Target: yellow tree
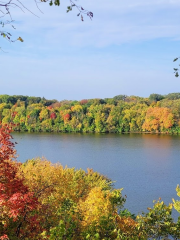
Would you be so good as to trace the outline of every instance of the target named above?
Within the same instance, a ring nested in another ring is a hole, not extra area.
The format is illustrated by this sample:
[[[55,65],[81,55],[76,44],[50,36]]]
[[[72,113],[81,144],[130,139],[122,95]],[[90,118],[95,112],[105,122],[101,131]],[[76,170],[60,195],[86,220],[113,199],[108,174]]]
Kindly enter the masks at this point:
[[[36,220],[41,223],[41,227],[37,233],[37,239],[50,239],[47,237],[51,235],[51,239],[57,239],[76,240],[84,239],[89,235],[99,233],[102,237],[109,233],[109,237],[116,227],[116,219],[118,215],[118,211],[119,207],[122,207],[125,201],[121,194],[121,189],[115,191],[112,187],[112,181],[89,168],[86,173],[84,170],[76,170],[73,168],[64,168],[59,164],[51,164],[48,160],[32,159],[22,165],[19,175],[25,177],[25,183],[38,199],[40,208],[39,208]]]
[[[145,121],[142,127],[143,130],[160,132],[165,131],[166,131],[172,127],[174,123],[174,116],[169,108],[151,107],[149,107],[146,113]]]

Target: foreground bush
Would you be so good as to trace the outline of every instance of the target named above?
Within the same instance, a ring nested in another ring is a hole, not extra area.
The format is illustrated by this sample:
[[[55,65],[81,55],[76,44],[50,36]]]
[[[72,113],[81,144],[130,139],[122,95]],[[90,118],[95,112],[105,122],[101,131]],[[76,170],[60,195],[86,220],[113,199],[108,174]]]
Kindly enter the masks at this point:
[[[36,159],[27,161],[25,164],[22,164],[20,170],[21,170],[20,175],[25,177],[25,183],[31,191],[33,191],[41,206],[38,210],[38,220],[40,223],[40,230],[37,239],[44,238],[57,239],[84,239],[89,236],[99,234],[102,239],[106,237],[113,239],[113,236],[116,235],[113,231],[115,227],[118,210],[122,207],[125,200],[121,194],[121,190],[113,189],[112,183],[109,179],[90,169],[86,172],[83,170],[76,170],[73,168],[64,168],[58,164],[54,165],[46,160]]]
[[[123,207],[125,200],[121,193],[122,189],[114,189],[112,181],[106,177],[90,169],[84,170],[77,170],[73,168],[64,168],[59,164],[53,164],[45,159],[40,158],[29,160],[23,164],[17,163],[15,160],[16,153],[14,149],[14,145],[11,141],[11,136],[8,127],[0,129],[0,240],[16,240],[20,239],[27,240],[33,239],[38,240],[48,239],[53,240],[115,240],[122,239],[126,240],[135,239],[180,239],[180,219],[175,223],[172,217],[172,208],[175,207],[180,213],[180,201],[175,201],[167,206],[161,201],[157,201],[152,209],[148,207],[148,212],[141,215],[135,216]],[[180,196],[180,188],[177,187],[178,196]]]

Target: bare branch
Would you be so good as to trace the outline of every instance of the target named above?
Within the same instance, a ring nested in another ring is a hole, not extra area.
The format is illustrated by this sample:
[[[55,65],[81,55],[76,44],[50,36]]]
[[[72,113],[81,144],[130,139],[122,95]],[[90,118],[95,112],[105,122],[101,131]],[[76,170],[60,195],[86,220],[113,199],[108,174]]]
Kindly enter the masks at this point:
[[[31,11],[23,5],[21,1],[17,0],[23,7],[25,9],[35,16],[38,17],[38,16]]]
[[[39,7],[36,0],[34,0],[34,1],[36,5],[36,6],[41,13],[43,14],[43,13]]]
[[[13,21],[11,14],[11,8],[18,8],[23,12],[25,12],[25,10],[29,12],[33,15],[37,17],[40,17],[35,14],[22,3],[21,0],[10,0],[6,1],[0,1],[0,12],[2,13],[2,17],[1,15],[0,18],[2,18],[8,15],[10,20],[5,22],[1,21],[0,24],[0,25],[2,28],[6,26],[4,25],[10,24],[11,27],[15,29],[15,27],[11,24]],[[71,11],[73,7],[76,7],[78,11],[78,12],[77,16],[81,16],[81,21],[84,21],[83,15],[87,15],[92,21],[93,15],[93,13],[87,10],[86,10],[81,6],[76,4],[76,0],[69,0],[70,2],[70,6],[67,7],[67,12]],[[42,13],[43,13],[40,9],[38,5],[38,3],[49,2],[50,7],[51,6],[54,4],[55,6],[59,6],[60,4],[60,0],[38,0],[40,1],[34,0],[35,3],[38,10]],[[18,39],[14,40],[11,39],[11,34],[8,32],[1,30],[0,33],[0,35],[10,42],[14,42],[18,40],[22,42],[23,42],[23,40],[20,36]]]

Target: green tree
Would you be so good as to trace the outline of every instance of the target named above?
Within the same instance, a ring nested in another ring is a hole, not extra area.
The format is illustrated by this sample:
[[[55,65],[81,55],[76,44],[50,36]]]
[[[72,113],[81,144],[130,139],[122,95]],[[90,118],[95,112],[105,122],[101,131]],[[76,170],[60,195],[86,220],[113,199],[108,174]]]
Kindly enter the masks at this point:
[[[113,99],[118,101],[121,100],[125,101],[125,99],[129,96],[125,95],[118,95],[113,98]]]
[[[150,94],[149,99],[151,101],[152,101],[156,102],[161,100],[165,98],[164,97],[163,95],[152,93],[154,94]]]
[[[180,93],[170,93],[166,95],[165,94],[165,98],[169,99],[170,100],[175,100],[180,99]]]
[[[148,208],[149,212],[142,215],[137,216],[137,220],[139,224],[139,230],[140,232],[144,232],[144,235],[147,237],[144,239],[179,239],[180,235],[179,226],[179,224],[174,222],[172,216],[172,209],[173,205],[171,202],[168,206],[162,201],[156,201],[158,202],[153,201],[155,202],[153,208]]]

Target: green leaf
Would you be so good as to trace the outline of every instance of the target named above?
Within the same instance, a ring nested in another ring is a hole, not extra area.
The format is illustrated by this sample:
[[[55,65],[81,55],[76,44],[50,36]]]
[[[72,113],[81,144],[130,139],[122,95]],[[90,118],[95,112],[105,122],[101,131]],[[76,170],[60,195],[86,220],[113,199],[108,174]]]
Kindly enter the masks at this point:
[[[70,6],[67,7],[67,12],[72,11],[72,7]]]
[[[60,0],[55,0],[54,3],[56,6],[60,6]]]
[[[97,233],[93,236],[97,239],[99,239],[99,233]]]
[[[172,61],[174,62],[178,60],[178,58],[176,58]]]

